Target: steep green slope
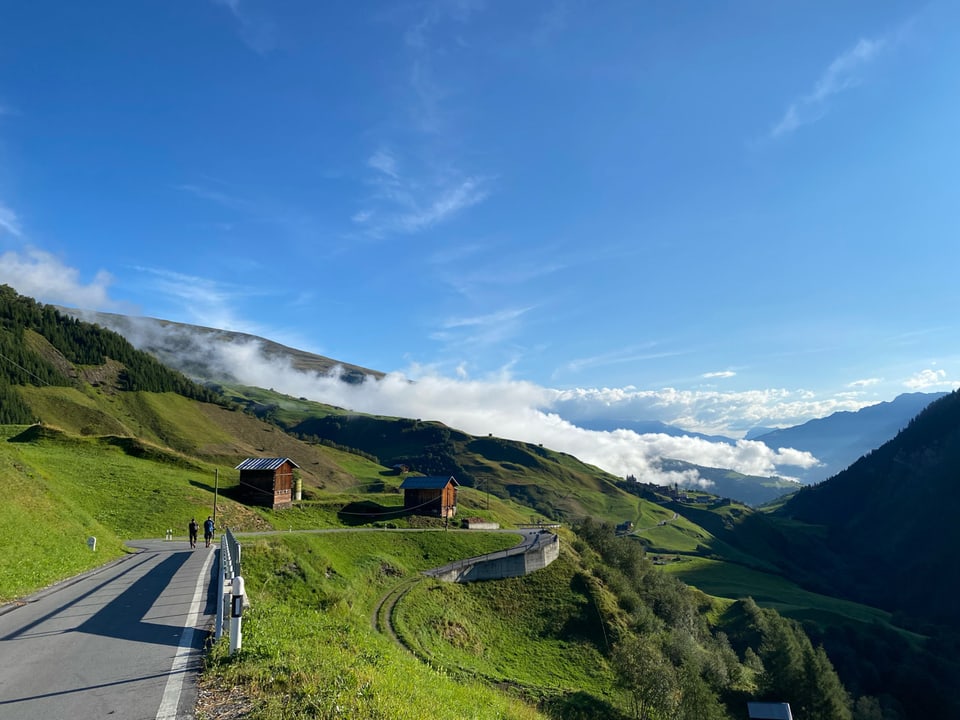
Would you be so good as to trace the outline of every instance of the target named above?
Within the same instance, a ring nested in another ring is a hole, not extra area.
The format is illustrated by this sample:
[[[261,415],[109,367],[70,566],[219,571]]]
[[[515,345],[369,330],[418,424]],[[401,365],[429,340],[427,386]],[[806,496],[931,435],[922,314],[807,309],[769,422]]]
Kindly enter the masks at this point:
[[[285,535],[244,541],[244,569],[252,606],[245,617],[243,653],[231,658],[222,644],[213,650],[203,681],[205,693],[229,692],[241,694],[253,708],[251,717],[267,720],[292,718],[418,720],[425,717],[450,720],[468,717],[480,720],[532,720],[545,717],[526,703],[473,678],[455,678],[442,667],[426,665],[371,628],[371,616],[379,598],[404,578],[415,578],[419,570],[514,543],[515,537],[468,533],[434,533],[354,532],[325,535]]]
[[[139,537],[163,537],[169,528],[182,539],[189,517],[203,518],[213,513],[213,466],[189,460],[176,453],[132,439],[113,437],[83,438],[40,426],[4,426],[0,441],[0,490],[4,497],[0,513],[0,602],[6,601],[102,563],[125,552],[122,541]],[[248,509],[221,496],[218,505],[218,524],[254,529],[267,526],[260,517]],[[90,536],[98,538],[95,553],[85,543]]]
[[[956,521],[956,503],[952,502],[960,475],[960,393],[955,392],[932,403],[895,438],[827,482],[802,490],[779,510],[778,515],[824,528],[823,545],[811,547],[811,553],[793,558],[792,564],[801,571],[818,574],[841,594],[891,610],[960,629],[956,613],[956,599],[960,593],[960,561],[955,550],[960,542],[960,526]],[[826,574],[815,566],[828,556]]]
[[[658,512],[649,509],[650,503],[619,488],[616,477],[565,454],[537,445],[493,437],[475,437],[437,422],[349,413],[341,409],[301,399],[297,400],[261,389],[232,386],[224,389],[228,397],[304,440],[360,450],[388,467],[403,466],[418,474],[455,476],[460,483],[504,499],[510,498],[547,516],[560,520],[595,516],[618,522],[638,520],[643,512]]]
[[[238,688],[261,720],[295,717],[342,718],[502,718],[535,716],[533,704],[548,718],[627,720],[642,706],[644,716],[708,720],[742,717],[746,699],[776,695],[807,711],[805,719],[850,719],[849,705],[825,656],[806,666],[800,658],[817,654],[798,626],[754,605],[719,605],[657,571],[633,540],[614,537],[612,526],[586,522],[575,535],[565,533],[560,560],[527,577],[454,586],[420,576],[417,572],[458,556],[479,551],[482,535],[366,533],[287,535],[248,541],[243,550],[252,606],[245,625],[244,652],[231,659],[218,646],[205,678],[206,689]],[[371,627],[371,618],[394,627],[410,656]],[[399,602],[386,611],[380,601],[398,594]],[[509,701],[481,686],[505,689]],[[783,669],[771,661],[778,656],[791,659]]]

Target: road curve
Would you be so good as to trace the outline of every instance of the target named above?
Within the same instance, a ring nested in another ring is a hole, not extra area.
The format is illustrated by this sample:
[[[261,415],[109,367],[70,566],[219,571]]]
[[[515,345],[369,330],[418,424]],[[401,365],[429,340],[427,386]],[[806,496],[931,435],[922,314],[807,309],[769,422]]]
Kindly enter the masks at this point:
[[[185,542],[141,541],[129,544],[140,551],[36,594],[25,601],[0,608],[0,720],[104,720],[190,720],[195,716],[196,680],[204,641],[216,609],[214,580],[216,548],[190,550]]]

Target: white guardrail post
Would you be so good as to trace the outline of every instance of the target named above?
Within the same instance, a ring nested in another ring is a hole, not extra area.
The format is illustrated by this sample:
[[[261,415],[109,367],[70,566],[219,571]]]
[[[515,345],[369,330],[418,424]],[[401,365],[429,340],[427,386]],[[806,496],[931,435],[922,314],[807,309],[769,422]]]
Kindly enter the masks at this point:
[[[230,652],[233,654],[242,647],[242,619],[245,597],[244,580],[242,576],[235,576],[232,581],[232,591],[230,629]]]

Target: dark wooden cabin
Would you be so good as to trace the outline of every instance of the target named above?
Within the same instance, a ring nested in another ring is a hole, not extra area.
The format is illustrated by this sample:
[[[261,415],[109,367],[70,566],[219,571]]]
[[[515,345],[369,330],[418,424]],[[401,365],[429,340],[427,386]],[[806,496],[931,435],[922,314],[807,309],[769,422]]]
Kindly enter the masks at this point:
[[[294,470],[300,467],[288,458],[248,458],[234,468],[240,471],[240,482],[239,493],[245,503],[279,509],[292,507],[294,484]]]
[[[438,516],[444,518],[452,518],[457,512],[457,489],[460,485],[453,476],[441,476],[425,477],[407,477],[402,483],[400,487],[404,492],[404,507],[407,511],[417,514]]]

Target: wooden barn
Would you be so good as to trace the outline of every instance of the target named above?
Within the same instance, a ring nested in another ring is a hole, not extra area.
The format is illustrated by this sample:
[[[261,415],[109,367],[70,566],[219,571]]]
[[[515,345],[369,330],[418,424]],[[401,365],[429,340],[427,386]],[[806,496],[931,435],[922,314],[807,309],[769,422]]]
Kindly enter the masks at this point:
[[[424,477],[407,477],[402,483],[400,487],[404,492],[404,507],[407,511],[417,514],[438,516],[444,518],[452,518],[457,512],[457,489],[460,485],[453,476],[442,476]]]
[[[294,470],[300,467],[288,458],[248,458],[234,468],[240,471],[240,494],[243,500],[249,504],[266,506],[275,509],[291,508],[294,497]]]

